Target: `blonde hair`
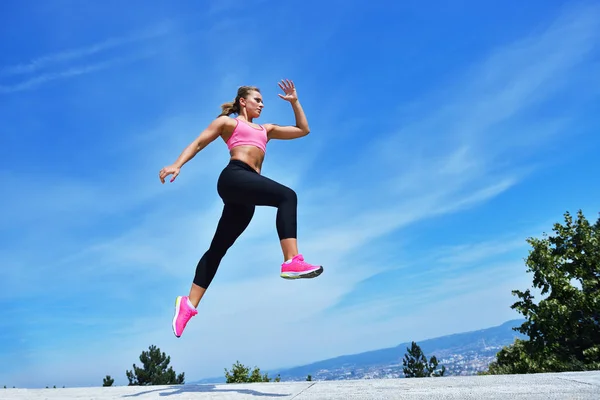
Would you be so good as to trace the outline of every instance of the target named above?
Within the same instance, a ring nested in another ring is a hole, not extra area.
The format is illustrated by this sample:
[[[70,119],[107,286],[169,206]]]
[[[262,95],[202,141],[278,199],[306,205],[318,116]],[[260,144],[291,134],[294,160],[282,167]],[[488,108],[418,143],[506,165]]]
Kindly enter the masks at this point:
[[[234,101],[225,103],[221,105],[222,113],[218,116],[228,116],[232,114],[240,114],[240,104],[239,102],[240,98],[246,98],[250,92],[255,91],[260,92],[259,88],[252,86],[242,86],[238,88],[237,95]]]

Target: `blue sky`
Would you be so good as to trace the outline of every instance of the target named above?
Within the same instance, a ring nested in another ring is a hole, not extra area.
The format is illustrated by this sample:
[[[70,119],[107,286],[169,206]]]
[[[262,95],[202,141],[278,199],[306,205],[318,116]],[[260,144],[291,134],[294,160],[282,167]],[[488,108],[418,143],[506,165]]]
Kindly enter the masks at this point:
[[[582,209],[589,219],[597,219],[600,79],[600,7],[592,2],[529,1],[459,2],[312,2],[223,1],[207,6],[202,2],[86,2],[50,0],[43,2],[4,1],[0,6],[0,144],[2,199],[0,229],[0,385],[23,387],[98,386],[109,373],[119,386],[127,383],[125,372],[152,343],[170,355],[176,372],[185,372],[187,381],[220,375],[236,361],[271,369],[494,325],[519,316],[509,308],[515,300],[509,291],[530,286],[523,260],[529,249],[524,239],[547,232],[567,212]],[[196,316],[180,339],[173,337],[170,324],[175,296],[187,294],[197,261],[210,242],[222,205],[216,191],[216,178],[229,159],[226,146],[217,140],[185,166],[174,184],[159,184],[158,170],[173,162],[186,145],[220,112],[219,104],[234,99],[238,85],[258,85],[267,105],[259,122],[294,123],[291,107],[277,97],[279,79],[294,79],[312,134],[299,140],[269,143],[263,174],[294,188],[299,196],[299,248],[308,261],[325,265],[325,273],[316,280],[286,281],[278,277],[281,255],[275,229],[275,209],[260,208],[247,231],[228,253]]]

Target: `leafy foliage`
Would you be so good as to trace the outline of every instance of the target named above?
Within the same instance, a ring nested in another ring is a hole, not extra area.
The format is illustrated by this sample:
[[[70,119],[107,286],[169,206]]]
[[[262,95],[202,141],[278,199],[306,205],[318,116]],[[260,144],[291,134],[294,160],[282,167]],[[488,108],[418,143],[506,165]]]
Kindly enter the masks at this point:
[[[107,375],[103,380],[103,387],[109,387],[113,385],[114,381],[114,379],[109,375]]]
[[[239,383],[262,382],[270,382],[272,378],[269,378],[267,373],[262,375],[259,368],[255,366],[254,370],[250,373],[250,368],[242,364],[238,361],[233,365],[231,371],[229,371],[225,368],[226,383]],[[274,379],[275,383],[280,381],[279,375]]]
[[[403,359],[403,370],[405,378],[418,377],[440,377],[444,375],[445,371],[445,366],[442,366],[441,370],[437,370],[438,362],[436,357],[432,356],[428,362],[422,350],[418,344],[413,341],[410,348],[407,347],[407,351]]]
[[[540,289],[541,296],[546,296],[537,303],[528,288],[525,292],[513,289],[512,293],[520,299],[511,306],[526,317],[526,321],[516,330],[529,337],[529,340],[517,340],[511,345],[501,350],[497,355],[497,361],[488,366],[491,374],[554,372],[592,370],[600,369],[600,217],[593,226],[587,220],[580,209],[575,222],[568,212],[564,214],[565,224],[556,223],[553,228],[554,236],[544,234],[542,239],[530,238],[526,241],[533,247],[526,260],[527,272],[533,273],[533,287]]]
[[[143,351],[139,358],[142,364],[141,368],[133,364],[133,371],[126,371],[130,386],[137,385],[159,385],[184,384],[184,373],[177,375],[171,366],[169,368],[170,356],[168,356],[157,347],[153,345],[149,347],[149,351]]]

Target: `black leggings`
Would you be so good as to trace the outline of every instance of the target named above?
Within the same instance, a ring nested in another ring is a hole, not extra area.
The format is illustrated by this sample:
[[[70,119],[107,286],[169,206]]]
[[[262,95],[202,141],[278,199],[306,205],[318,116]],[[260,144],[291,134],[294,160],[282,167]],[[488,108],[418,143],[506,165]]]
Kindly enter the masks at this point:
[[[276,226],[279,239],[297,238],[297,195],[293,190],[261,175],[244,162],[232,159],[220,174],[217,185],[217,190],[224,203],[224,207],[213,238],[209,248],[198,262],[193,282],[197,285],[207,289],[214,277],[222,259],[228,250],[247,227],[252,219],[256,206],[268,206],[277,207]]]

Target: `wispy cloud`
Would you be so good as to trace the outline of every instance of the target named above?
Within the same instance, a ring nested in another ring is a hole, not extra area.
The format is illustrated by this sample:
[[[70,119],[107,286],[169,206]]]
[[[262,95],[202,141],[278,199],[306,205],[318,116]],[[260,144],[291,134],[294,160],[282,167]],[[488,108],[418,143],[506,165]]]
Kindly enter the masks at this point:
[[[82,47],[68,49],[45,55],[28,62],[0,67],[0,94],[6,94],[33,89],[48,82],[87,74],[123,65],[153,56],[157,53],[156,47],[145,47],[145,43],[163,38],[172,33],[174,29],[171,22],[161,24],[154,28],[109,39]],[[24,75],[28,75],[31,77],[16,80]]]
[[[408,165],[412,171],[427,165],[422,161],[436,160],[441,151],[447,151],[446,143],[453,145],[474,170],[484,173],[491,172],[490,168],[506,166],[501,159],[508,151],[518,156],[529,155],[540,150],[539,146],[550,139],[546,134],[556,134],[553,124],[563,122],[564,115],[550,116],[533,119],[529,116],[537,111],[536,107],[552,99],[573,80],[572,72],[593,55],[600,34],[599,9],[596,5],[583,8],[568,9],[545,30],[497,49],[482,62],[467,69],[463,77],[445,87],[442,94],[434,94],[419,103],[428,109],[426,119],[418,106],[413,105],[410,115],[404,115],[410,122],[395,137],[378,140],[373,147],[386,148],[384,153],[377,151],[375,155],[384,155],[390,162],[399,156],[414,163]],[[528,133],[531,128],[535,129],[535,135]],[[414,156],[420,153],[424,158]],[[457,170],[455,176],[463,173]],[[432,167],[442,166],[435,163]],[[509,162],[514,163],[514,157]]]
[[[29,62],[4,67],[0,68],[0,77],[5,76],[28,74],[36,72],[61,63],[77,61],[102,52],[119,48],[128,45],[146,41],[164,36],[170,33],[172,27],[168,24],[164,24],[155,28],[119,37],[115,37],[83,47],[69,49],[42,56]]]
[[[152,51],[149,51],[124,57],[115,58],[108,60],[77,67],[68,67],[61,71],[39,74],[33,78],[13,84],[5,85],[0,85],[0,94],[5,94],[32,89],[45,83],[52,81],[69,78],[107,69],[141,60],[152,56],[157,53]]]

